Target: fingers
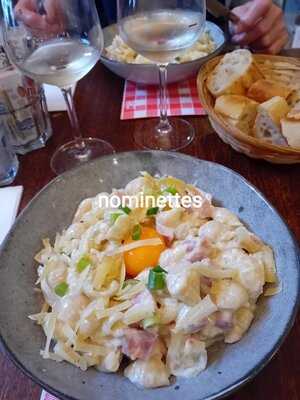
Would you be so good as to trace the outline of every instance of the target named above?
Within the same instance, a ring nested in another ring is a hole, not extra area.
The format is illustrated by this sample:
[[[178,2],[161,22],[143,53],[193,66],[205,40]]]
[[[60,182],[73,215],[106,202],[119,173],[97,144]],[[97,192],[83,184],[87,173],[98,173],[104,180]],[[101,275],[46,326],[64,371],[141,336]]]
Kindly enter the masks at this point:
[[[23,24],[31,28],[33,28],[39,30],[45,30],[47,24],[45,19],[44,16],[41,16],[35,12],[27,9],[19,9],[17,13],[17,18],[18,20],[23,22]]]
[[[241,45],[248,45],[255,42],[261,38],[262,41],[268,41],[274,39],[274,33],[277,32],[277,33],[284,28],[284,23],[282,17],[282,12],[280,8],[273,5],[269,10],[265,17],[258,22],[251,31],[236,34],[232,37],[232,41]],[[264,47],[268,46],[272,43],[264,43]]]
[[[234,26],[234,30],[236,34],[249,31],[256,25],[258,21],[265,17],[265,16],[269,11],[273,4],[271,0],[252,0],[247,3],[243,6],[237,7],[231,11],[236,14],[239,18],[240,22]]]
[[[64,21],[64,16],[63,12],[61,8],[60,0],[46,0],[44,4],[45,4],[45,8],[47,13],[46,16],[47,23],[49,24],[49,30],[53,33],[59,33],[63,31],[65,26]]]
[[[274,40],[270,40],[269,44],[265,46],[264,47],[264,43],[259,44],[259,43],[252,46],[253,49],[259,52],[263,53],[274,54],[278,54],[282,49],[288,42],[289,41],[289,37],[288,33],[285,28],[277,33],[275,37],[274,35]]]
[[[57,17],[58,13],[58,8],[57,1],[55,0],[45,0],[44,4],[45,12],[46,10],[47,20],[50,22],[54,22]]]
[[[59,0],[47,0],[44,2],[44,6],[46,13],[45,15],[40,15],[37,11],[37,0],[21,0],[16,4],[15,10],[16,18],[29,28],[33,32],[37,35],[46,37],[55,35],[62,32],[64,28],[63,20],[63,16],[59,7]]]
[[[253,24],[250,30],[249,26],[244,30],[237,33],[237,25],[233,26],[234,30],[232,38],[233,42],[242,46],[249,46],[253,49],[262,52],[273,54],[278,53],[288,41],[288,34],[286,29],[282,10],[271,2],[271,4],[265,15],[260,17],[255,24]],[[244,18],[244,21],[251,21],[248,17],[256,0],[254,0],[245,5],[236,9],[236,12]],[[265,9],[267,2],[266,0],[260,0],[261,5],[260,12]],[[260,14],[256,13],[256,17]]]

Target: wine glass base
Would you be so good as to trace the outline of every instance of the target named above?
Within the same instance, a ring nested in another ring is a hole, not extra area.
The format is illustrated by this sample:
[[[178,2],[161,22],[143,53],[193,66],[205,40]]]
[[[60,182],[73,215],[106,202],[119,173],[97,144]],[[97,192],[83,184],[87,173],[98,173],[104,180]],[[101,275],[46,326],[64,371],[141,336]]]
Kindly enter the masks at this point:
[[[100,139],[94,138],[84,138],[80,141],[81,145],[79,145],[79,141],[74,140],[67,143],[58,148],[55,152],[51,159],[51,169],[58,175],[59,175],[66,171],[76,167],[84,163],[104,155],[115,153],[113,147],[107,142]]]
[[[141,123],[138,127],[138,130],[134,134],[134,139],[136,144],[140,147],[145,149],[156,150],[174,151],[179,150],[187,146],[194,140],[195,136],[195,131],[192,125],[187,121],[183,119],[173,118],[169,120],[172,129],[168,132],[164,133],[159,133],[157,130],[158,121],[156,119],[144,120]]]

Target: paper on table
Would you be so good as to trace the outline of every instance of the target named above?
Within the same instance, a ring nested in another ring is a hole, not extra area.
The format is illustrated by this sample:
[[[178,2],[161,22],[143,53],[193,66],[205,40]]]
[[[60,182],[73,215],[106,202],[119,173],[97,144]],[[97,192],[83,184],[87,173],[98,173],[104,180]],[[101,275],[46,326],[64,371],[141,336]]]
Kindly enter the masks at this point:
[[[41,395],[40,400],[59,400],[59,399],[50,394],[43,390]]]
[[[300,26],[297,26],[295,30],[295,31],[292,47],[295,48],[300,48]]]
[[[23,190],[23,186],[16,186],[12,187],[0,188],[0,245],[5,238],[5,237],[9,231],[15,220],[17,213]]]
[[[156,86],[135,84],[135,83],[129,81],[125,81],[121,114],[121,120],[157,117],[159,116],[159,88]],[[206,114],[200,102],[198,94],[196,81],[195,77],[188,80],[175,83],[169,84],[167,89],[168,101],[168,109],[167,111],[169,116],[202,115]]]
[[[66,104],[61,91],[58,87],[52,85],[44,84],[44,88],[48,109],[49,112],[66,111],[67,109]],[[72,89],[73,95],[74,93],[76,88],[76,84]]]

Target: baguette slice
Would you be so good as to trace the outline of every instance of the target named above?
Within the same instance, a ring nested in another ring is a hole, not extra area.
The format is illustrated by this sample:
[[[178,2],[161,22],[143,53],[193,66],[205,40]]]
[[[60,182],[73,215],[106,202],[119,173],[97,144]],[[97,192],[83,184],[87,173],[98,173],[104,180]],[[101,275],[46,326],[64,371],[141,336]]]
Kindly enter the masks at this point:
[[[294,90],[289,96],[287,99],[288,104],[292,107],[293,107],[299,103],[300,103],[300,89],[296,90]]]
[[[238,129],[244,133],[248,135],[252,136],[253,122],[252,125],[251,124],[244,120],[239,120],[232,118],[224,116],[223,117],[229,125],[236,127]]]
[[[285,99],[281,97],[277,96],[263,103],[258,106],[258,113],[255,121],[254,128],[254,133],[257,138],[274,144],[283,145],[288,145],[281,131],[280,127],[280,123],[281,119],[285,117],[289,111],[289,107]]]
[[[281,120],[282,135],[286,138],[288,145],[295,148],[300,148],[300,121],[294,120],[290,120],[285,118]]]
[[[248,97],[260,103],[262,103],[272,98],[272,97],[279,96],[285,99],[292,93],[292,89],[284,85],[271,80],[264,79],[260,79],[252,84],[247,93],[247,97]]]
[[[256,118],[254,128],[254,136],[260,140],[273,144],[282,145],[287,145],[287,141],[286,141],[284,136],[282,135],[280,127],[276,124],[274,122],[271,117],[267,114],[259,112]]]
[[[209,90],[214,97],[218,97],[225,94],[232,94],[245,95],[250,86],[256,81],[263,78],[263,75],[258,68],[250,51],[245,49],[239,49],[225,55],[216,67],[209,75],[207,79],[207,86]]]
[[[247,134],[251,134],[255,119],[257,113],[258,103],[244,96],[236,95],[223,95],[216,99],[215,107],[215,111],[225,117],[228,122],[232,125],[238,128]]]
[[[280,127],[280,120],[287,115],[290,110],[289,106],[284,98],[279,96],[276,96],[258,106],[258,112],[267,114],[278,127]]]
[[[300,102],[296,104],[290,111],[287,115],[287,118],[295,120],[300,120]]]

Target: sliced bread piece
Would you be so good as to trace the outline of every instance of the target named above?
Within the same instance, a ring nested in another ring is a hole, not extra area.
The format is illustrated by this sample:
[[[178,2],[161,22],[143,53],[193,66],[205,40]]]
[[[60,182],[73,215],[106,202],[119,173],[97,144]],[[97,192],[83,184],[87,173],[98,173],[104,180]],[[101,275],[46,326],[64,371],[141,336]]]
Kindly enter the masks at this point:
[[[281,97],[277,96],[263,103],[258,106],[258,111],[254,127],[254,134],[258,139],[266,141],[274,144],[283,145],[288,145],[281,131],[280,124],[281,119],[285,117],[289,111],[289,107],[285,99]]]
[[[224,95],[217,98],[215,104],[215,111],[220,114],[227,119],[228,123],[238,128],[247,134],[251,134],[257,112],[258,103],[244,96],[236,95]]]
[[[272,98],[273,97],[278,96],[282,97],[286,99],[292,93],[292,89],[284,85],[271,80],[264,79],[260,79],[252,84],[247,93],[247,97],[248,97],[260,103],[262,103]]]
[[[289,96],[287,99],[288,104],[292,107],[293,107],[299,103],[300,103],[300,89],[296,90],[294,90]]]
[[[291,120],[284,118],[281,121],[282,134],[286,139],[289,146],[296,148],[300,148],[300,121],[298,120]]]
[[[291,109],[287,115],[287,118],[295,120],[300,120],[300,102],[298,103]]]
[[[279,96],[276,96],[258,106],[258,112],[263,113],[265,113],[270,116],[270,117],[277,126],[280,126],[280,120],[287,115],[290,110],[290,108],[287,102],[284,98]]]
[[[287,142],[281,132],[280,126],[279,128],[277,124],[276,125],[270,116],[266,114],[262,113],[258,113],[255,121],[254,130],[254,136],[258,139],[270,143],[280,145],[287,145]]]
[[[232,94],[245,95],[250,86],[256,81],[263,78],[263,75],[258,68],[250,51],[245,49],[239,49],[225,55],[216,67],[209,75],[207,79],[207,87],[214,97],[217,97],[226,94]]]

